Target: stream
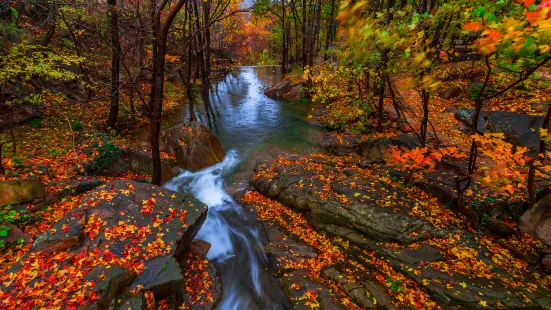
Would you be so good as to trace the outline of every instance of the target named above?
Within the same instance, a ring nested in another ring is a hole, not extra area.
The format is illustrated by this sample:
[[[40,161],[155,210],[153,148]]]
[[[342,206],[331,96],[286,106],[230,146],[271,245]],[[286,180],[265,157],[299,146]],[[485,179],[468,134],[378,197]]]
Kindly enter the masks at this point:
[[[282,152],[309,153],[318,151],[318,145],[313,137],[321,133],[320,128],[308,122],[308,115],[312,108],[311,104],[286,102],[281,100],[273,100],[263,95],[263,89],[280,81],[282,77],[280,67],[276,66],[262,66],[258,67],[238,67],[222,80],[213,84],[208,97],[200,98],[197,109],[197,118],[212,129],[224,147],[227,153],[223,161],[215,165],[196,172],[182,170],[180,174],[165,184],[167,188],[181,192],[190,193],[209,206],[208,216],[196,238],[208,241],[212,245],[207,255],[216,267],[222,284],[222,296],[216,309],[230,310],[259,309],[285,309],[285,296],[275,278],[270,273],[259,230],[252,221],[248,219],[245,209],[231,197],[226,188],[243,186],[255,163],[260,159],[273,158]],[[182,109],[181,113],[169,122],[180,122],[188,118],[187,109]]]

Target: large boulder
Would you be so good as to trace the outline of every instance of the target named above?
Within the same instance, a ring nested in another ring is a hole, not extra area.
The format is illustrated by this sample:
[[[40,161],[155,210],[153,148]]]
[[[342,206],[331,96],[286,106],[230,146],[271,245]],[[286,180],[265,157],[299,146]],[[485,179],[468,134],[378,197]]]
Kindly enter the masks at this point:
[[[439,93],[439,97],[445,100],[449,100],[457,97],[461,95],[462,91],[462,89],[456,86],[452,86],[450,87],[449,87]]]
[[[43,115],[43,107],[39,105],[32,105],[24,104],[26,105],[14,104],[0,104],[0,128],[3,128],[11,126],[22,123],[30,119],[35,118],[41,118]]]
[[[288,92],[290,90],[291,86],[290,82],[285,80],[277,84],[276,85],[266,89],[264,92],[265,95],[271,98],[272,98],[276,99],[282,97],[284,93]]]
[[[185,260],[186,250],[200,228],[207,215],[207,206],[192,197],[149,184],[130,181],[114,181],[93,190],[77,207],[70,211],[44,234],[36,238],[29,252],[0,277],[4,285],[1,295],[0,308],[16,305],[43,308],[70,308],[77,306],[88,308],[106,309],[113,305],[115,298],[124,292],[140,293],[147,290],[153,293],[158,300],[174,295],[181,295],[185,286],[180,262]]]
[[[165,152],[176,157],[177,164],[182,168],[189,171],[197,171],[215,164],[223,160],[225,156],[225,152],[219,141],[209,128],[203,124],[198,122],[192,122],[188,124],[179,124],[170,128],[162,133],[161,141]]]
[[[495,112],[481,112],[479,117],[477,130],[481,132],[490,133],[504,133],[506,140],[514,145],[527,147],[534,152],[538,150],[540,141],[539,130],[543,123],[543,117],[537,116],[527,115],[511,112],[493,111]],[[455,118],[468,126],[471,126],[474,110],[470,109],[462,109],[455,112]]]
[[[24,203],[38,199],[43,199],[45,196],[45,190],[41,182],[37,179],[33,178],[28,178],[30,179],[17,180],[0,182],[0,206],[4,206],[12,204]]]
[[[524,213],[521,218],[519,227],[520,229],[533,236],[537,238],[547,245],[551,247],[551,195],[548,195],[537,203],[535,206]]]

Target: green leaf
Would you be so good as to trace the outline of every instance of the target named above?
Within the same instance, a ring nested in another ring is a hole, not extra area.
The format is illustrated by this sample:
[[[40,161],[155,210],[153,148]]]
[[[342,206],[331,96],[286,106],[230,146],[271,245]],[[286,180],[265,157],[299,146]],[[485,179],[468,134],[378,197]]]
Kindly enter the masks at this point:
[[[8,235],[8,231],[6,230],[0,230],[0,237],[7,237]]]

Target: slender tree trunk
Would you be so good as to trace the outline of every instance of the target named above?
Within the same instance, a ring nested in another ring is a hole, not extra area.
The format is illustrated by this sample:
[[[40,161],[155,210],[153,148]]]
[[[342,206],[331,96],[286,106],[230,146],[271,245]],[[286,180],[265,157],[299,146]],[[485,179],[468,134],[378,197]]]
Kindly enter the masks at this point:
[[[306,1],[308,0],[302,0],[302,52],[302,65],[303,71],[307,64],[307,51],[306,53],[307,48],[306,44],[307,40],[307,29],[306,25],[307,19],[306,20],[307,14],[307,10]]]
[[[330,15],[328,21],[326,39],[325,46],[325,50],[324,61],[328,61],[328,52],[333,35],[333,29],[335,9],[335,0],[331,0],[331,10]]]
[[[421,140],[420,138],[421,147],[425,147],[426,146],[427,138],[429,110],[429,93],[424,89],[422,89],[421,93],[422,101],[423,113],[423,117],[421,122],[420,135]]]
[[[2,159],[2,155],[3,143],[0,143],[0,175],[5,175],[5,169],[3,165]]]
[[[282,10],[282,62],[282,73],[284,76],[287,72],[287,43],[286,36],[287,36],[286,32],[287,32],[285,19],[286,11],[285,0],[281,0]]]
[[[152,183],[156,185],[160,185],[162,180],[162,176],[160,150],[159,139],[161,124],[164,83],[164,71],[166,51],[167,42],[169,30],[177,14],[186,2],[186,0],[179,0],[172,6],[163,25],[161,22],[161,14],[164,6],[157,7],[157,0],[152,0],[153,8],[153,19],[152,32],[154,35],[153,50],[156,50],[157,56],[153,65],[154,73],[154,85],[155,93],[152,110],[150,124],[150,138],[152,161]],[[166,1],[162,2],[166,5]]]
[[[530,164],[530,168],[528,178],[528,187],[529,201],[532,205],[536,202],[537,198],[535,186],[535,177],[536,167],[534,161],[537,159],[534,159]],[[544,160],[546,153],[546,142],[540,139],[539,146],[539,160]],[[551,118],[551,104],[548,109],[541,128],[544,129],[549,129],[549,125]]]
[[[199,61],[201,76],[202,88],[208,87],[207,83],[206,74],[206,70],[205,59],[203,49],[204,49],[202,31],[198,31],[201,29],[200,14],[199,16],[198,5],[197,0],[192,0],[192,4],[195,17],[195,26],[198,32],[197,35],[197,54]]]
[[[210,26],[207,26],[205,30],[205,67],[206,65],[205,72],[206,76],[205,77],[205,89],[209,89],[208,88],[210,84],[211,66],[211,55],[210,51],[211,47],[211,33]],[[203,19],[205,24],[208,25],[210,24],[210,14],[211,0],[207,0],[207,2],[204,2],[204,17]]]
[[[157,43],[157,30],[155,29],[156,17],[156,6],[157,0],[153,0],[152,2],[151,17],[152,29],[151,33],[152,37],[152,63],[151,67],[150,94],[148,105],[143,108],[144,115],[151,117],[152,112],[154,103],[156,89],[155,84],[155,65],[157,61],[158,56]]]
[[[118,29],[118,14],[116,4],[117,6],[116,0],[110,0],[108,1],[110,17],[110,29],[111,59],[111,78],[110,101],[110,110],[107,123],[108,127],[114,128],[118,119],[119,105],[120,71],[120,43]]]

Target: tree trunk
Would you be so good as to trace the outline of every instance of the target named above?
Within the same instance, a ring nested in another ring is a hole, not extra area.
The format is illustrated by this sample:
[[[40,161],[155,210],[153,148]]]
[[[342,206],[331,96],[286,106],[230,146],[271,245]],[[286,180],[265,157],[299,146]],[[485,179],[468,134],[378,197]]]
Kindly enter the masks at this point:
[[[286,31],[287,33],[285,18],[286,13],[285,0],[281,0],[282,10],[282,22],[281,20],[282,26],[282,73],[284,76],[287,72],[287,44],[286,35],[287,37]]]
[[[2,155],[3,143],[0,143],[0,175],[5,175],[5,169],[2,162]]]
[[[152,183],[156,185],[160,185],[162,180],[161,163],[159,139],[161,124],[164,83],[164,72],[166,48],[169,30],[177,14],[186,2],[186,0],[179,0],[172,6],[164,23],[161,27],[161,18],[163,6],[157,7],[157,0],[152,1],[153,6],[152,31],[154,35],[153,50],[156,50],[157,56],[153,64],[154,74],[152,89],[153,87],[155,95],[154,97],[150,123],[150,139],[152,159],[152,166],[153,170],[152,177]],[[164,3],[166,6],[166,0]]]
[[[114,128],[118,118],[119,107],[120,67],[120,43],[118,29],[118,14],[116,4],[117,6],[116,0],[110,0],[108,1],[110,17],[110,29],[111,59],[111,78],[110,101],[110,110],[107,123],[108,127]]]
[[[335,0],[331,0],[331,9],[330,16],[328,21],[326,39],[325,46],[325,50],[324,61],[328,61],[328,55],[327,51],[329,50],[330,44],[333,38],[333,26],[334,22],[335,6]]]

